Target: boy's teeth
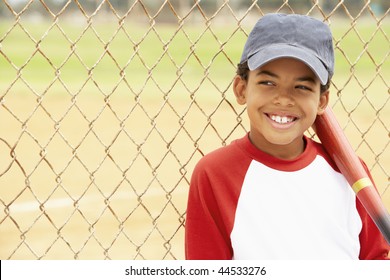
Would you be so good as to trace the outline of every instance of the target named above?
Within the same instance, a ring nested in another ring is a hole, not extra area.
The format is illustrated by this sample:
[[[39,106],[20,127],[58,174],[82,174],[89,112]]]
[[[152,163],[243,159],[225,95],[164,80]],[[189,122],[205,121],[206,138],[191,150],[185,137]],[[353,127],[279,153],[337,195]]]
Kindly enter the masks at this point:
[[[293,121],[294,119],[295,118],[285,116],[281,116],[271,115],[271,119],[276,122],[281,124],[285,124]]]

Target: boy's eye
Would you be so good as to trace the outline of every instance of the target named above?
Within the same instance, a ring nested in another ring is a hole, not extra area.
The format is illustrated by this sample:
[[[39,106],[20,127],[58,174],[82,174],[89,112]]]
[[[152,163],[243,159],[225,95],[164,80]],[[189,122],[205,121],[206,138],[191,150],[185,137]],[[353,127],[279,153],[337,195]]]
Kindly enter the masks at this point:
[[[259,81],[259,83],[257,84],[269,86],[273,86],[275,84],[273,82],[269,81]]]
[[[296,88],[298,89],[310,91],[313,90],[309,87],[304,85],[297,85]]]

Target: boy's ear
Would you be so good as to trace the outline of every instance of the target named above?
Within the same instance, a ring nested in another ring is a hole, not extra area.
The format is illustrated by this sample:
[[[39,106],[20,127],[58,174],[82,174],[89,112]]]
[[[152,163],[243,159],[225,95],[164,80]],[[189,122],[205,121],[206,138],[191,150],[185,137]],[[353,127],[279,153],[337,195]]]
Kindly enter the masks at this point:
[[[325,111],[326,107],[328,106],[329,100],[329,90],[326,90],[326,91],[320,94],[320,100],[317,115],[322,115]]]
[[[237,75],[236,75],[233,82],[233,88],[234,94],[236,98],[238,104],[243,105],[247,104],[246,103],[246,92],[247,82],[241,76]]]

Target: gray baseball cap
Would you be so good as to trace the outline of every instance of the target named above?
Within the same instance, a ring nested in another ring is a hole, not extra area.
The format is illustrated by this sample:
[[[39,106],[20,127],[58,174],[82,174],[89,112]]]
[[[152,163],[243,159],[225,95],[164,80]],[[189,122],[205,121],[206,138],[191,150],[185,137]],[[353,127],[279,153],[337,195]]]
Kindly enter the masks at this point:
[[[321,21],[305,15],[289,14],[267,14],[258,20],[248,37],[242,55],[240,63],[247,61],[250,70],[254,70],[273,60],[284,57],[290,57],[300,60],[310,67],[324,86],[334,73],[334,54],[332,36],[329,26]]]

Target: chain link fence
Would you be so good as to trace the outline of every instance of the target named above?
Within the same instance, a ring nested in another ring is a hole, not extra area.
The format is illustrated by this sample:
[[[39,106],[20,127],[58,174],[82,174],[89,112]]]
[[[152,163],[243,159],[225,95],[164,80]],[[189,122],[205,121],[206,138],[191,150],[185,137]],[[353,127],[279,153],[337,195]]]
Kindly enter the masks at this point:
[[[299,13],[311,15],[328,23],[333,31],[336,54],[336,71],[331,90],[331,104],[353,146],[370,168],[386,206],[390,209],[389,166],[390,121],[389,62],[389,4],[385,1],[286,1],[218,0],[158,1],[136,0],[125,1],[103,0],[1,0],[0,5],[0,176],[0,259],[184,259],[184,232],[187,192],[193,167],[203,155],[244,135],[248,124],[245,109],[237,105],[231,91],[231,83],[248,32],[259,17],[268,12]]]

